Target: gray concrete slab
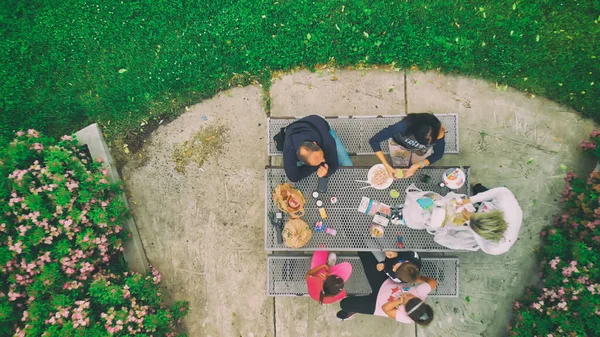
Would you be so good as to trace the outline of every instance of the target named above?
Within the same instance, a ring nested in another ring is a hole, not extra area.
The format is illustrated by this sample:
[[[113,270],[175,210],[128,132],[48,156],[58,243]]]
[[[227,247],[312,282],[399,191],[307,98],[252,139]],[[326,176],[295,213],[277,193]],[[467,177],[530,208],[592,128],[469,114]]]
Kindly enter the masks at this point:
[[[592,122],[581,118],[577,113],[546,99],[535,97],[483,81],[434,73],[408,72],[407,79],[408,112],[460,113],[460,156],[444,156],[439,165],[468,164],[472,166],[473,180],[490,187],[506,186],[514,192],[524,212],[524,220],[519,240],[507,254],[500,256],[489,256],[481,252],[459,254],[461,261],[461,295],[460,299],[437,301],[435,308],[439,318],[427,329],[418,329],[418,336],[502,336],[512,311],[512,304],[523,292],[524,288],[534,282],[537,270],[534,254],[541,228],[551,224],[551,218],[557,211],[559,194],[564,184],[564,172],[560,165],[565,165],[571,170],[582,172],[594,165],[577,150],[577,146],[593,128]]]
[[[264,135],[266,117],[262,104],[261,89],[256,86],[231,90],[195,106],[171,123],[160,127],[152,135],[145,148],[143,160],[133,160],[124,167],[123,174],[144,246],[147,250],[149,261],[163,273],[168,292],[172,299],[191,301],[191,314],[184,320],[190,336],[274,336],[273,299],[266,298],[266,255],[263,249],[263,228],[264,192],[263,169],[267,159]],[[176,146],[193,138],[196,133],[212,126],[224,128],[224,153],[211,153],[201,168],[193,162],[187,166],[184,173],[176,173],[173,152]]]
[[[396,115],[405,113],[404,72],[384,69],[367,71],[363,70],[346,71],[331,69],[325,69],[314,73],[304,70],[287,75],[274,81],[270,90],[271,102],[271,116],[303,116],[313,114],[331,116],[370,115]]]
[[[321,306],[306,298],[267,298],[263,244],[263,225],[264,193],[263,166],[267,163],[265,113],[261,105],[261,91],[255,87],[246,87],[223,94],[194,106],[176,120],[153,133],[139,160],[137,153],[122,171],[143,243],[150,261],[162,270],[171,298],[191,300],[192,312],[185,322],[191,336],[415,336],[415,327],[379,317],[359,316],[350,321],[340,322],[334,317],[339,305]],[[472,165],[474,179],[491,187],[506,185],[516,193],[524,211],[525,219],[520,238],[511,252],[502,256],[489,256],[482,253],[461,253],[460,298],[432,300],[437,318],[428,329],[417,329],[417,336],[501,336],[511,311],[511,303],[535,278],[534,252],[541,227],[550,223],[551,216],[557,211],[557,199],[563,185],[563,164],[577,171],[592,163],[584,161],[577,151],[577,145],[593,127],[592,121],[580,119],[577,114],[552,102],[509,90],[505,91],[482,81],[434,74],[408,73],[408,112],[460,113],[461,154],[445,156],[440,165]],[[313,113],[325,115],[368,115],[404,113],[404,73],[392,71],[337,71],[332,75],[301,71],[274,81],[271,92],[272,106],[271,114],[275,116],[301,116]],[[221,125],[228,130],[224,153],[211,155],[201,168],[191,163],[184,173],[176,173],[172,155],[175,145],[192,139],[197,132],[210,125]],[[373,164],[376,160],[373,156],[355,160],[362,165]]]
[[[358,315],[347,321],[340,321],[334,316],[339,309],[338,304],[321,305],[309,298],[278,297],[276,303],[277,336],[302,337],[367,336],[414,337],[416,333],[414,324],[398,324],[390,319],[374,316]]]

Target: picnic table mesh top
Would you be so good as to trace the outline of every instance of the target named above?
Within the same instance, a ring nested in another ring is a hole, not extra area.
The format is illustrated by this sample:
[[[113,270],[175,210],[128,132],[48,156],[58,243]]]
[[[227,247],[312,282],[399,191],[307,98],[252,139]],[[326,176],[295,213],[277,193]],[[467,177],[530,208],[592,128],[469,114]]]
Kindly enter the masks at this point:
[[[305,279],[305,273],[310,269],[311,261],[311,256],[269,256],[267,259],[267,296],[298,296],[307,295],[308,291]],[[438,287],[427,297],[454,297],[458,296],[459,283],[459,262],[457,257],[447,257],[431,258],[423,257],[421,274],[435,278],[438,282]],[[347,294],[360,295],[370,294],[372,290],[369,284],[361,262],[359,257],[338,256],[337,263],[348,262],[352,264],[353,270],[351,276],[345,286]]]
[[[360,155],[373,154],[373,151],[368,142],[370,138],[383,129],[402,120],[406,115],[400,115],[396,116],[365,116],[343,117],[324,117],[329,123],[331,127],[336,133],[350,154]],[[458,115],[454,114],[436,114],[446,129],[445,140],[446,142],[445,153],[459,153],[458,124]],[[272,137],[282,129],[299,118],[293,117],[288,117],[286,118],[269,118],[267,123],[268,139],[268,153],[272,156],[283,154],[276,149]],[[382,149],[384,153],[388,153],[388,146],[383,143]]]
[[[402,236],[405,250],[449,252],[449,249],[434,242],[432,235],[423,230],[415,230],[402,225],[394,225],[390,223],[385,229],[384,237],[372,238],[369,229],[372,222],[373,216],[358,212],[358,207],[363,196],[369,197],[391,206],[404,204],[406,188],[413,183],[419,188],[425,191],[433,191],[445,196],[450,190],[439,186],[443,172],[447,171],[447,167],[427,167],[420,170],[412,177],[396,180],[387,190],[377,190],[372,188],[360,189],[368,184],[356,182],[356,180],[366,180],[369,168],[361,167],[341,168],[329,178],[328,191],[319,195],[327,214],[327,219],[321,219],[312,192],[316,190],[318,183],[316,173],[293,185],[303,193],[306,200],[304,220],[311,226],[318,220],[322,220],[326,226],[336,230],[337,234],[333,236],[323,232],[313,232],[311,240],[303,247],[299,249],[292,249],[282,244],[277,243],[276,230],[269,220],[270,214],[279,211],[272,200],[272,192],[278,184],[288,182],[283,167],[266,167],[265,172],[266,199],[265,204],[265,250],[309,250],[326,249],[344,251],[369,251],[400,250],[396,243],[398,234]],[[463,167],[467,177],[464,186],[453,192],[470,195],[470,167]],[[419,180],[423,174],[431,176],[431,183],[424,183]],[[390,189],[395,189],[400,192],[400,197],[393,199],[390,195]],[[334,204],[330,204],[330,196],[334,196],[339,200]]]

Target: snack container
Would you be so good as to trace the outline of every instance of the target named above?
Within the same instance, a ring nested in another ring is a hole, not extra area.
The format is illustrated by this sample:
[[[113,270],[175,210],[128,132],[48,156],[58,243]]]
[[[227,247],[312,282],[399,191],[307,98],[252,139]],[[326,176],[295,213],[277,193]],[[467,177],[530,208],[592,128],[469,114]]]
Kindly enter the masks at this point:
[[[319,208],[318,210],[321,217],[322,218],[324,219],[327,218],[327,214],[326,213],[325,208]]]
[[[376,224],[371,224],[370,229],[371,236],[375,238],[383,237],[384,233],[384,227],[380,225]]]
[[[373,215],[377,213],[379,209],[380,205],[380,203],[370,198],[366,197],[363,196],[359,205],[358,210],[359,212],[370,215]]]
[[[321,221],[316,221],[314,225],[313,226],[313,230],[314,228],[315,232],[323,232],[326,228],[325,224]]]
[[[384,226],[384,227],[388,225],[389,224],[389,220],[387,217],[377,214],[376,214],[373,219],[373,223],[376,224]]]
[[[379,203],[378,206],[377,213],[379,213],[388,216],[388,217],[391,216],[391,208],[390,206],[383,203]]]

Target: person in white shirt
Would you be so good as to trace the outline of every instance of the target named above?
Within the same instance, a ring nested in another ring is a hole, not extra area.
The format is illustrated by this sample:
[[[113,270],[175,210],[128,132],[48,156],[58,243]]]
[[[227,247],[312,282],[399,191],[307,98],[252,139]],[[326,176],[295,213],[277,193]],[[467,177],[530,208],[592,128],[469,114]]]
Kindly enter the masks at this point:
[[[475,239],[483,252],[494,255],[499,255],[508,251],[516,241],[522,224],[523,213],[514,195],[511,191],[504,187],[493,188],[488,190],[480,184],[476,184],[473,188],[475,195],[462,201],[461,204],[466,205],[472,203],[482,203],[474,214],[463,209],[463,215],[469,220],[469,225],[475,234]]]

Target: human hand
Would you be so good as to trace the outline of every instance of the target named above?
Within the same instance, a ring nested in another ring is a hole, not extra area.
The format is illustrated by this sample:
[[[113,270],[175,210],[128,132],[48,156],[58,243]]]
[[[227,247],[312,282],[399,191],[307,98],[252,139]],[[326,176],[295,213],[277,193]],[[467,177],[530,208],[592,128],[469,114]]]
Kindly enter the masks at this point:
[[[378,271],[382,271],[384,268],[384,264],[382,263],[378,263],[376,266],[376,267]]]
[[[320,165],[317,171],[317,175],[321,178],[327,176],[328,170],[328,165],[326,164]]]
[[[398,263],[396,264],[392,267],[392,269],[395,273],[396,271],[399,267],[400,267],[401,263]]]
[[[463,206],[471,203],[471,202],[470,198],[465,198],[467,199],[462,199],[457,201],[457,206]]]
[[[404,173],[404,177],[407,178],[413,176],[420,167],[420,165],[415,164],[410,167],[410,168],[405,170]]]
[[[463,217],[467,220],[471,220],[470,219],[472,215],[471,211],[470,213],[466,208],[462,210],[462,213]]]
[[[392,166],[388,164],[389,165],[385,165],[385,168],[389,176],[393,178],[393,179],[397,179],[396,175],[396,171]]]

